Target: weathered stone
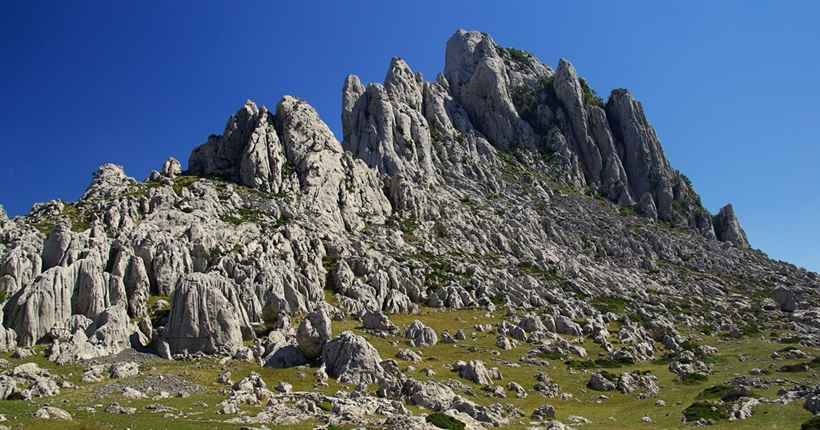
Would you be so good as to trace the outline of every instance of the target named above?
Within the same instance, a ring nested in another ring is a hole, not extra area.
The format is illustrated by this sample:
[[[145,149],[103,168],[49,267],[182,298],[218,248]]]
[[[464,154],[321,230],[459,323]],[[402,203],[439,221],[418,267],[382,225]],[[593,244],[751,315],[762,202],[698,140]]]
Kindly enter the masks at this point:
[[[376,349],[362,337],[356,335],[349,331],[345,331],[326,343],[322,350],[321,359],[327,369],[328,374],[343,383],[365,384],[374,383],[387,375],[380,364],[381,360]]]
[[[323,307],[318,307],[311,312],[307,314],[300,324],[296,334],[296,339],[300,349],[304,352],[305,356],[309,358],[316,358],[321,355],[323,346],[332,336],[331,321]]]
[[[253,338],[253,332],[244,309],[238,302],[238,295],[233,287],[226,279],[214,274],[192,273],[181,280],[172,300],[169,322],[161,338],[161,342],[167,344],[170,354],[202,352],[211,354],[221,352],[231,355],[242,346],[244,340]]]

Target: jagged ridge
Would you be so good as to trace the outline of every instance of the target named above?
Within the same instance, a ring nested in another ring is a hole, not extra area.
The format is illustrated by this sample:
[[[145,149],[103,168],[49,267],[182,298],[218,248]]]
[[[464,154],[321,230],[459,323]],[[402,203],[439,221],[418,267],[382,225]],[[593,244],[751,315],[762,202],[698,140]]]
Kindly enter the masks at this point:
[[[729,205],[714,219],[703,209],[691,184],[670,165],[639,103],[625,90],[614,90],[606,104],[596,99],[568,61],[560,60],[557,73],[524,51],[500,48],[484,33],[459,31],[448,41],[444,74],[431,83],[394,57],[383,84],[364,85],[352,74],[345,80],[342,100],[343,142],[339,143],[311,107],[295,97],[284,96],[273,113],[249,101],[229,120],[223,133],[193,150],[185,177],[175,159],[140,184],[112,165],[102,166],[79,203],[52,202],[36,206],[27,217],[3,222],[3,289],[9,298],[4,307],[5,348],[53,339],[53,328],[75,314],[94,320],[109,308],[125,308],[139,323],[138,342],[159,341],[166,354],[237,350],[251,336],[246,325],[262,323],[263,308],[273,307],[286,314],[304,313],[329,299],[336,311],[362,316],[366,311],[415,312],[419,305],[494,308],[502,301],[511,306],[538,307],[568,318],[590,317],[592,332],[603,330],[605,313],[588,303],[588,297],[616,297],[634,304],[630,309],[656,330],[635,336],[635,344],[678,336],[668,316],[686,296],[696,306],[713,306],[717,295],[727,308],[756,306],[741,287],[764,295],[777,284],[789,285],[796,294],[791,308],[809,321],[816,276],[767,259],[761,252],[751,250]],[[198,304],[206,313],[210,303],[231,303],[239,317],[196,328],[200,342],[181,342],[188,324],[179,318]],[[168,320],[152,317],[148,297],[169,296],[179,287],[191,285],[197,296],[174,297]],[[76,340],[78,350],[111,353],[111,338]],[[688,324],[710,325],[705,312],[695,316],[678,316]],[[630,353],[641,359],[652,359],[651,349]],[[731,328],[740,330],[749,318],[739,318]],[[46,240],[36,228],[50,231]]]

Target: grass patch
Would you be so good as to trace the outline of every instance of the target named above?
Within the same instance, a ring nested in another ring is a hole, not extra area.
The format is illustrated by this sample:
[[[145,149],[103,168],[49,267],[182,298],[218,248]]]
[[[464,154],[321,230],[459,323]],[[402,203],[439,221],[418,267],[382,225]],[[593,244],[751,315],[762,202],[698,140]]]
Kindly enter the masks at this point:
[[[612,312],[618,314],[623,314],[626,308],[631,302],[630,300],[614,297],[597,297],[591,300],[591,305],[597,309],[602,313]]]

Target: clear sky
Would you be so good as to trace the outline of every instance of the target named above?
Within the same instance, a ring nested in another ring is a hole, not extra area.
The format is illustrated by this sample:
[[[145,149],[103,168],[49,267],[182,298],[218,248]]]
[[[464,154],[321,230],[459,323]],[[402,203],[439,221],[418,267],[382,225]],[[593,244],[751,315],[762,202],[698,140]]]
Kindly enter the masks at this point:
[[[141,180],[171,155],[186,165],[191,150],[213,133],[220,134],[228,117],[250,98],[273,109],[282,95],[293,94],[311,103],[340,138],[341,88],[346,74],[356,74],[365,82],[382,81],[392,56],[400,56],[430,81],[443,70],[445,43],[458,28],[488,32],[499,45],[530,51],[544,63],[556,67],[559,58],[567,58],[596,91],[605,97],[612,88],[627,87],[642,104],[673,166],[689,177],[711,213],[731,202],[752,244],[772,257],[820,272],[820,1],[787,2],[617,2],[374,2],[219,2],[215,1],[145,2],[49,2],[1,0],[0,5],[0,202],[11,216],[27,213],[33,203],[53,199],[75,201],[84,191],[98,166],[108,162],[123,165],[127,174]]]

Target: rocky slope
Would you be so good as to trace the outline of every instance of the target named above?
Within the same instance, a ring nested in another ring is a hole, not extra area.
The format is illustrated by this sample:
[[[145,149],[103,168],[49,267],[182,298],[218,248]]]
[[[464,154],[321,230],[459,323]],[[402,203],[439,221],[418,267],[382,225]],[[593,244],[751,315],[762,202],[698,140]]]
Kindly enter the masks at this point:
[[[615,360],[649,361],[685,351],[682,327],[743,337],[780,320],[807,346],[820,346],[818,275],[769,258],[751,247],[730,204],[713,217],[703,206],[689,179],[672,168],[640,104],[624,89],[613,90],[606,102],[598,97],[565,59],[554,70],[526,52],[497,46],[487,34],[460,30],[447,42],[445,72],[428,82],[400,58],[392,59],[384,83],[363,85],[355,75],[348,76],[342,88],[343,142],[339,142],[311,106],[296,97],[284,96],[273,112],[248,100],[228,121],[224,131],[192,150],[186,172],[174,158],[141,182],[127,176],[119,165],[103,165],[77,203],[54,201],[35,205],[27,216],[10,219],[0,212],[0,290],[3,303],[0,353],[44,343],[49,345],[49,359],[60,364],[109,356],[131,347],[145,347],[168,359],[214,354],[245,358],[280,368],[320,362],[329,376],[350,383],[380,383],[379,395],[436,410],[456,410],[480,422],[500,424],[509,411],[488,410],[440,388],[401,378],[366,340],[349,331],[332,338],[329,321],[362,316],[366,327],[395,332],[379,313],[412,314],[426,308],[506,310],[509,318],[497,325],[499,349],[526,341],[539,353],[585,357],[586,350],[566,338],[587,337]],[[457,339],[457,333],[438,333],[421,323],[406,334],[416,348]],[[465,379],[488,382],[496,379],[482,362],[459,366]],[[600,384],[653,386],[639,377],[632,383],[597,378]],[[683,375],[700,371],[688,359],[678,371]],[[308,314],[296,331],[290,320]]]

